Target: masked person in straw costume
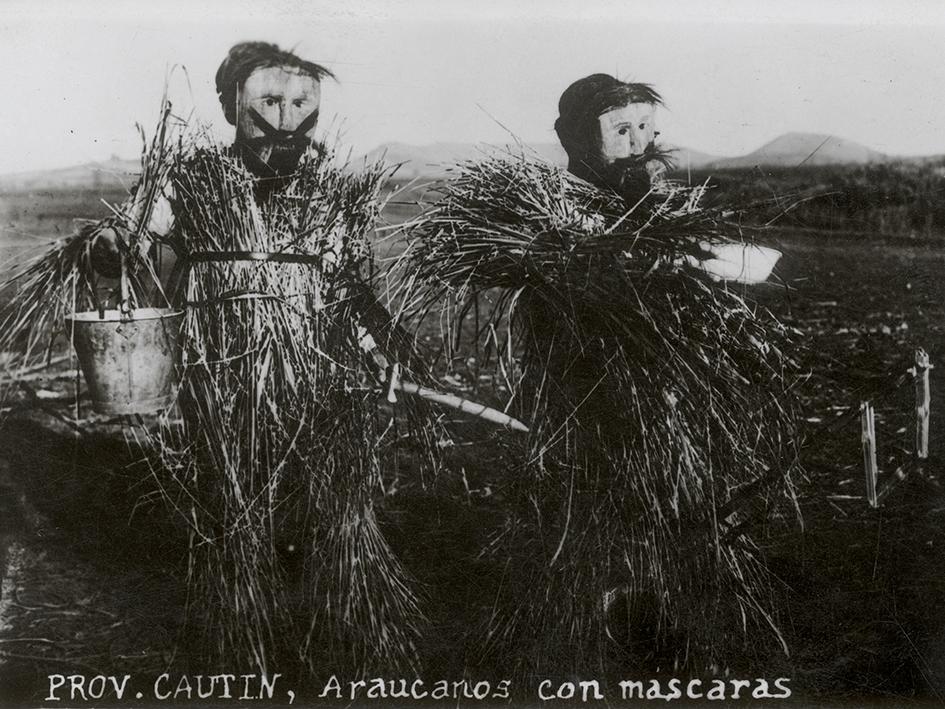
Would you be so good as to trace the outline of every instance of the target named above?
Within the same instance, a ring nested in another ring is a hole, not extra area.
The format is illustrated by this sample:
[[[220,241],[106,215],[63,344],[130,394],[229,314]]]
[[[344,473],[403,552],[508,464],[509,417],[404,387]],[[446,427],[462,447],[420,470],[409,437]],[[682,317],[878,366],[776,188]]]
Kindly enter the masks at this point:
[[[180,420],[164,415],[151,439],[156,453],[155,471],[170,501],[189,525],[191,541],[189,572],[191,631],[202,635],[219,669],[284,673],[296,663],[342,671],[406,666],[416,659],[416,640],[423,621],[412,582],[380,531],[374,504],[382,486],[382,451],[398,430],[384,427],[377,394],[390,358],[409,371],[413,356],[364,278],[371,257],[368,236],[379,210],[379,192],[389,172],[375,165],[358,174],[333,166],[329,152],[312,142],[319,115],[322,78],[333,76],[328,69],[267,43],[249,42],[234,45],[215,76],[225,119],[237,129],[233,146],[221,149],[194,139],[177,141],[165,180],[143,205],[141,183],[130,208],[133,229],[148,224],[128,258],[144,262],[156,241],[171,246],[184,268],[178,268],[167,297],[186,311],[182,333],[184,363],[178,398]],[[96,269],[114,277],[126,242],[119,227],[102,224],[90,235]],[[416,427],[422,458],[432,460],[429,426]]]
[[[744,646],[759,638],[781,641],[771,610],[770,583],[756,546],[743,528],[745,498],[765,507],[789,489],[792,420],[783,329],[687,258],[698,259],[701,242],[738,242],[740,232],[718,212],[700,207],[701,190],[663,179],[668,156],[656,146],[653,116],[662,99],[653,88],[597,73],[573,83],[561,96],[555,127],[569,158],[568,172],[526,155],[499,155],[460,165],[437,203],[410,227],[416,241],[407,272],[427,288],[417,299],[420,308],[443,307],[461,332],[463,315],[477,305],[490,315],[480,328],[501,351],[498,364],[512,396],[509,406],[530,428],[528,435],[508,439],[513,465],[500,482],[498,496],[508,502],[506,518],[485,552],[504,570],[484,627],[485,649],[500,668],[516,668],[524,676],[627,670],[631,664],[704,667],[746,654]]]

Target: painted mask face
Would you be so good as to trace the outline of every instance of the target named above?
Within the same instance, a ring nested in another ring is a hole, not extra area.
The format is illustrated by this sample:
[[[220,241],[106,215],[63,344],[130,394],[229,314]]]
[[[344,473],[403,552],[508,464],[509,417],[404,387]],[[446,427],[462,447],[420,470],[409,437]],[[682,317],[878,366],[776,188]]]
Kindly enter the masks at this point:
[[[312,141],[317,123],[320,100],[320,85],[317,79],[292,67],[268,67],[256,69],[249,75],[238,94],[237,107],[237,141],[243,148],[243,153],[251,169],[258,173],[283,175],[291,173]]]
[[[617,161],[641,156],[653,142],[657,134],[654,123],[655,106],[647,103],[633,103],[622,107],[611,109],[598,117],[601,141],[601,156],[606,164],[611,164]]]

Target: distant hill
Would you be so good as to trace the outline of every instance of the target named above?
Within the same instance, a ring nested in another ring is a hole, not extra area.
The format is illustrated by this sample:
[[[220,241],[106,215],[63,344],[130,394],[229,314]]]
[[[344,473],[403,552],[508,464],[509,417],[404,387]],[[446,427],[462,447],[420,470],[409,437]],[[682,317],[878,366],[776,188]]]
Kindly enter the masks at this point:
[[[887,161],[891,157],[860,144],[834,136],[810,133],[792,132],[783,135],[767,143],[760,148],[744,156],[718,159],[709,163],[706,167],[713,169],[740,168],[758,166],[792,167],[802,165],[823,165],[862,164]]]
[[[436,143],[422,146],[400,143],[387,143],[369,152],[365,157],[369,161],[383,158],[387,163],[403,165],[397,173],[398,177],[412,179],[416,178],[435,179],[446,177],[449,173],[449,168],[459,162],[481,158],[486,155],[504,153],[533,155],[549,162],[564,167],[567,163],[566,153],[558,143],[534,143],[520,146],[516,145],[504,146],[467,143]],[[716,156],[678,146],[674,157],[679,169],[685,170],[687,165],[693,169],[699,169],[720,159]]]
[[[678,147],[669,146],[674,152],[672,156],[677,170],[684,171],[688,169],[697,170],[701,169],[723,158],[717,156],[680,146]]]
[[[934,161],[928,156],[894,157],[871,149],[860,144],[831,135],[793,132],[782,135],[747,155],[736,157],[719,157],[680,146],[668,146],[675,150],[675,160],[678,170],[715,170],[761,166],[778,166],[860,164],[898,160],[922,164]],[[561,166],[567,165],[566,155],[558,143],[535,143],[518,146],[503,146],[469,143],[436,143],[425,145],[415,145],[394,142],[381,145],[363,156],[370,161],[383,157],[387,163],[402,165],[397,174],[400,178],[440,179],[449,175],[449,167],[461,161],[479,159],[485,155],[506,152],[531,154]],[[107,161],[54,170],[18,173],[0,176],[0,192],[24,192],[40,190],[93,189],[109,190],[129,187],[139,169],[138,161],[113,158]]]
[[[46,190],[100,189],[104,191],[115,189],[126,189],[133,185],[140,170],[140,162],[136,160],[124,160],[113,156],[108,161],[91,163],[59,169],[7,174],[0,177],[0,192],[24,192]]]
[[[385,143],[364,155],[369,162],[381,159],[390,164],[401,164],[396,177],[411,179],[417,178],[438,179],[447,177],[450,167],[460,162],[479,159],[489,155],[507,152],[514,154],[531,154],[559,165],[565,165],[567,161],[564,151],[558,144],[547,143],[533,144],[526,146],[503,146],[468,143],[437,143],[426,145],[414,145],[402,143]]]

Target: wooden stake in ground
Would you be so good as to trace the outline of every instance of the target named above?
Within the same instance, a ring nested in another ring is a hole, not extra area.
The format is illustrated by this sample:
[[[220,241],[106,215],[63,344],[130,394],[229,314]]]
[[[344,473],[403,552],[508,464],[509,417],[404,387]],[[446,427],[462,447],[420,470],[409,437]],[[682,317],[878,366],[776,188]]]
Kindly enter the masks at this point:
[[[864,460],[866,487],[866,496],[871,508],[878,508],[877,485],[878,474],[876,456],[876,443],[874,417],[874,411],[872,405],[868,402],[861,402],[861,437]]]
[[[923,460],[928,457],[930,405],[930,378],[929,373],[931,366],[928,354],[921,348],[915,352],[915,367],[910,370],[915,378],[916,408],[916,455],[918,459]]]

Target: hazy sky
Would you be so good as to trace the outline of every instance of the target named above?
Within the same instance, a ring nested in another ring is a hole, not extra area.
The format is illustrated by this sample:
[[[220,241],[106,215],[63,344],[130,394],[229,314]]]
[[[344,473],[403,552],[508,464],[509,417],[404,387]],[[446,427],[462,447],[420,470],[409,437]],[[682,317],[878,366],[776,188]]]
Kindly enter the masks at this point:
[[[837,134],[891,154],[945,153],[945,3],[938,0],[645,0],[340,0],[166,1],[0,0],[0,90],[6,101],[0,147],[0,174],[138,154],[137,121],[149,129],[155,121],[166,77],[175,64],[188,69],[171,74],[171,94],[177,107],[214,123],[222,140],[233,135],[221,114],[213,86],[213,75],[232,43],[250,39],[274,41],[333,68],[340,81],[323,86],[323,126],[335,119],[345,141],[360,153],[384,142],[428,143],[442,141],[505,143],[513,133],[527,142],[553,142],[558,96],[571,81],[593,72],[616,73],[620,78],[654,83],[669,105],[658,118],[664,140],[719,155],[740,155],[789,130]]]

